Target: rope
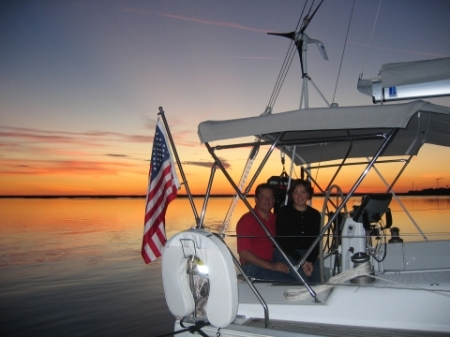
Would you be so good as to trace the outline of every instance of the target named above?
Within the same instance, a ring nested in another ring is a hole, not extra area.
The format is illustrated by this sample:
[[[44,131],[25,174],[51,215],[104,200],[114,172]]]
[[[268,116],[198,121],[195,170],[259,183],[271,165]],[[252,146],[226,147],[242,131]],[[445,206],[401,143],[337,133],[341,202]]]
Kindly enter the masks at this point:
[[[314,290],[317,295],[326,291],[334,287],[334,285],[340,284],[352,279],[358,276],[366,276],[364,275],[373,276],[369,275],[371,271],[371,267],[369,262],[366,262],[355,268],[351,268],[329,279],[327,284],[317,286]],[[305,289],[289,289],[284,293],[285,299],[292,301],[298,301],[311,296],[310,295],[309,292]]]
[[[354,0],[352,6],[351,13],[347,30],[347,32],[345,40],[344,47],[342,52],[341,59],[335,86],[332,102],[332,105],[335,101],[335,98],[339,80],[342,66],[344,56],[346,48],[348,37],[352,20],[355,3],[356,0]]]
[[[295,41],[291,41],[286,55],[279,74],[277,79],[271,96],[269,100],[268,106],[273,107],[281,90],[281,88],[287,75],[287,74],[292,63],[295,55],[296,49],[294,46]]]
[[[370,38],[369,43],[366,49],[366,54],[363,62],[363,66],[361,71],[361,75],[363,74],[367,60],[367,58],[369,50],[374,33],[376,24],[379,14],[382,0],[380,0],[379,3],[376,15],[373,26]]]
[[[269,100],[268,106],[272,109],[281,90],[282,84],[283,84],[296,52],[295,41],[292,40],[290,44],[277,79],[271,96]],[[295,32],[298,30],[308,1],[306,1],[296,27]]]
[[[157,336],[158,337],[164,337],[173,336],[177,334],[189,331],[189,332],[193,333],[197,332],[199,334],[204,337],[208,337],[208,335],[204,333],[201,329],[202,328],[211,324],[208,322],[201,321],[197,321],[195,324],[184,329]],[[183,328],[184,326],[182,320],[181,319],[180,324]]]
[[[445,296],[450,297],[450,294],[445,293],[448,292],[450,292],[449,290],[433,290],[425,288],[413,286],[390,280],[382,278],[377,276],[371,275],[371,277],[372,277],[379,280],[391,283],[402,286],[402,287],[417,290],[421,290],[439,294]]]
[[[337,285],[349,285],[344,283],[356,277],[361,276],[366,276],[374,278],[383,281],[401,286],[401,287],[410,289],[417,290],[427,291],[432,293],[450,297],[450,291],[446,290],[433,290],[425,288],[413,286],[390,280],[371,274],[372,270],[369,262],[366,262],[357,267],[349,269],[331,278],[327,284],[321,285],[318,286],[314,289],[317,295],[326,291],[332,288]],[[292,301],[300,301],[306,298],[309,298],[310,296],[309,292],[305,289],[287,289],[284,295],[286,299]]]

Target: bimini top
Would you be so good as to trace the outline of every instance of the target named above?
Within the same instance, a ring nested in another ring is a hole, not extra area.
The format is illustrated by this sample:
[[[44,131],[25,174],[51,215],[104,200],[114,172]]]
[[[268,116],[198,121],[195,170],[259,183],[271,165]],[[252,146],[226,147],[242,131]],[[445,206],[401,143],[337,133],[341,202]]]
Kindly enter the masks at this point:
[[[364,139],[373,134],[385,134],[394,129],[399,129],[395,137],[382,156],[411,155],[417,154],[421,146],[426,143],[444,146],[450,146],[450,108],[419,100],[411,102],[403,104],[304,109],[253,117],[221,121],[206,121],[199,124],[198,133],[201,143],[250,136],[260,136],[267,141],[274,140],[280,132],[286,132],[278,147],[283,150],[297,144],[295,159],[295,163],[311,163],[346,158],[358,158],[372,156],[381,143],[383,139]]]

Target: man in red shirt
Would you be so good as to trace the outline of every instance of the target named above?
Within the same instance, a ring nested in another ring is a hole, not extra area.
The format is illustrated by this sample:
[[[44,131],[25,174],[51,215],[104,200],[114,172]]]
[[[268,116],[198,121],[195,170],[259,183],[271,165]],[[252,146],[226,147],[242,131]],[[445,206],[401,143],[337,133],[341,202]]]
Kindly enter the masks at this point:
[[[237,248],[244,273],[248,276],[258,279],[268,280],[280,282],[294,282],[297,280],[289,274],[289,267],[281,262],[277,262],[273,260],[274,245],[253,214],[249,212],[242,216],[238,223],[236,228],[237,236]],[[275,237],[276,219],[276,215],[271,212],[275,201],[273,190],[270,184],[262,184],[257,186],[255,193],[255,206],[254,211],[271,235]]]

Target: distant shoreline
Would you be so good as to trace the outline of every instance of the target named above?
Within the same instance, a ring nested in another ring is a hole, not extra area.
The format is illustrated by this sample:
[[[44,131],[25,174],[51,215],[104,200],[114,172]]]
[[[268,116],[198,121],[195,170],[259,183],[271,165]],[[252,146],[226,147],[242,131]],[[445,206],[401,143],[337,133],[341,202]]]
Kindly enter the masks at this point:
[[[17,195],[0,195],[0,199],[5,199],[9,198],[16,199],[24,198],[25,199],[56,199],[60,198],[73,199],[116,199],[120,198],[125,199],[129,198],[132,199],[136,199],[140,198],[145,199],[146,195]],[[450,188],[428,188],[428,189],[409,191],[408,192],[396,193],[396,195],[407,196],[450,196]],[[212,198],[234,197],[234,194],[215,194],[209,196]],[[204,198],[206,195],[199,194],[195,194],[192,198]],[[369,193],[355,193],[354,196],[362,196]],[[178,195],[178,198],[188,198],[188,195]],[[253,197],[255,194],[249,194],[248,197]],[[316,194],[313,196],[323,196],[320,194]]]
[[[428,189],[409,191],[408,190],[407,195],[430,195],[435,196],[450,195],[450,188],[426,188]]]

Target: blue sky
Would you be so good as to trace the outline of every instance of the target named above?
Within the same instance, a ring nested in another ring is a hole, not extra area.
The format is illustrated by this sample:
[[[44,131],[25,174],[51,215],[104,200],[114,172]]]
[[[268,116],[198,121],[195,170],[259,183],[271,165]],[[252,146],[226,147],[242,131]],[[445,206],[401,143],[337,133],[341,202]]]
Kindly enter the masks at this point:
[[[305,1],[203,1],[199,0],[167,1],[19,1],[2,1],[0,8],[0,195],[13,194],[144,194],[146,189],[148,166],[158,107],[163,105],[192,189],[199,194],[205,190],[211,160],[196,134],[198,122],[210,119],[223,119],[258,115],[265,110],[289,45],[288,39],[266,35],[266,32],[288,32],[295,29]],[[379,0],[356,0],[335,99],[340,106],[371,104],[371,98],[356,92],[356,80],[362,71],[365,78],[375,77],[383,63],[450,57],[450,0],[383,0],[378,14]],[[333,98],[337,76],[353,4],[353,0],[325,0],[306,32],[325,44],[330,61],[323,61],[316,47],[311,45],[308,59],[309,73],[330,102]],[[426,147],[423,161],[420,157],[411,164],[417,187],[432,187],[438,177],[441,185],[448,185],[449,149]],[[275,107],[275,113],[298,108],[301,79],[298,58],[295,59]],[[247,153],[239,152],[227,161],[233,175],[239,176]],[[431,162],[434,172],[419,177],[418,168]],[[430,99],[434,103],[450,106],[450,98]],[[313,92],[310,106],[323,106]],[[219,184],[215,192],[229,191]],[[403,185],[403,189],[410,187],[411,176]],[[281,169],[275,165],[272,171],[277,172]],[[371,34],[377,16],[372,40]]]

